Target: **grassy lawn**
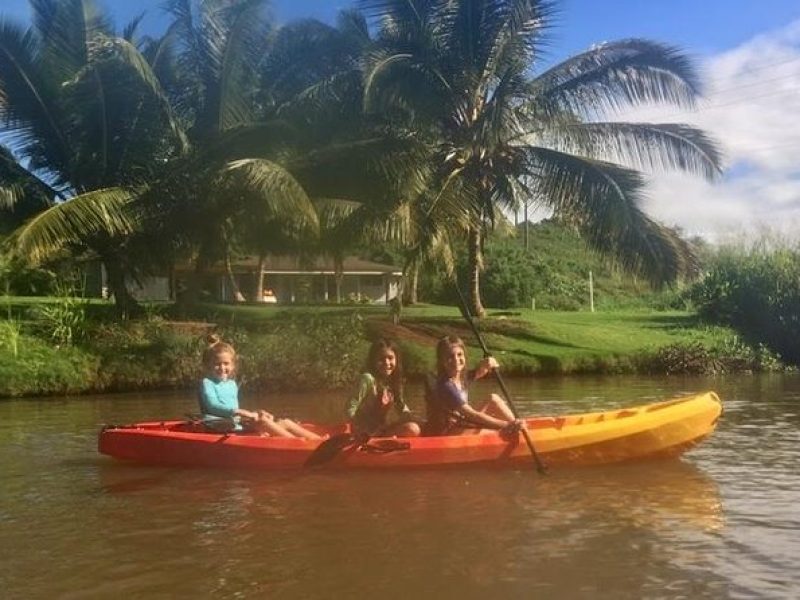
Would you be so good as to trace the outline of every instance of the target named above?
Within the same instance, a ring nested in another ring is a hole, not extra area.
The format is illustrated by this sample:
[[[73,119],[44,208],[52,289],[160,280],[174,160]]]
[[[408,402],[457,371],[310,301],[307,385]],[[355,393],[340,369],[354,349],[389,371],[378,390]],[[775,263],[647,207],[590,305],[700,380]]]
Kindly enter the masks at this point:
[[[236,346],[241,356],[242,375],[254,386],[288,389],[316,389],[346,386],[362,367],[370,339],[390,337],[400,342],[407,376],[416,378],[435,369],[435,344],[444,335],[460,336],[470,346],[469,357],[473,364],[481,358],[480,348],[469,326],[455,307],[432,305],[404,307],[400,325],[393,325],[387,306],[200,305],[191,315],[177,316],[174,306],[147,306],[148,319],[114,322],[112,304],[95,300],[85,306],[86,321],[78,321],[74,343],[59,342],[48,332],[61,322],[60,311],[48,319],[40,309],[60,302],[52,298],[5,298],[0,303],[0,366],[0,396],[174,388],[189,389],[198,378],[204,333],[215,328]],[[477,325],[508,376],[540,374],[704,372],[762,368],[751,349],[741,347],[733,330],[701,324],[693,313],[673,311],[620,310],[591,313],[521,309],[508,311],[492,310]]]
[[[694,314],[680,311],[660,312],[641,310],[621,310],[602,312],[533,311],[527,308],[506,311],[492,310],[477,323],[489,347],[504,363],[508,372],[523,374],[538,372],[571,372],[630,369],[624,366],[609,364],[632,360],[641,354],[672,344],[698,343],[715,348],[736,335],[727,328],[707,326],[699,322]],[[272,323],[287,319],[350,318],[356,313],[363,318],[370,337],[381,335],[399,340],[412,358],[411,370],[433,365],[433,351],[437,340],[445,335],[460,335],[473,349],[472,358],[480,357],[478,346],[470,329],[455,307],[424,304],[403,309],[400,327],[391,324],[387,306],[244,306],[206,305],[203,318],[244,328],[269,330]]]

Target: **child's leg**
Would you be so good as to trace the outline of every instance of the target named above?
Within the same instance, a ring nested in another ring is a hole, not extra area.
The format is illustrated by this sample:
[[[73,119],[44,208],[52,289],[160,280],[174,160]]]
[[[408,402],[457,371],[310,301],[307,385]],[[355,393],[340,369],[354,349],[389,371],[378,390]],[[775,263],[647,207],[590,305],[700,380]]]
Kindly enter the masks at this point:
[[[513,413],[504,400],[498,394],[492,394],[487,402],[480,410],[480,411],[495,417],[503,419],[507,421],[514,421],[515,419]]]
[[[315,440],[323,439],[321,436],[303,427],[299,424],[289,419],[282,419],[277,423],[288,432],[289,432],[291,437],[298,437],[306,439]]]
[[[421,431],[419,424],[413,421],[404,421],[392,425],[384,430],[382,435],[388,436],[409,437],[416,437],[420,435]]]
[[[259,430],[262,434],[279,437],[296,437],[278,422],[272,419],[259,419],[258,423],[257,423]]]

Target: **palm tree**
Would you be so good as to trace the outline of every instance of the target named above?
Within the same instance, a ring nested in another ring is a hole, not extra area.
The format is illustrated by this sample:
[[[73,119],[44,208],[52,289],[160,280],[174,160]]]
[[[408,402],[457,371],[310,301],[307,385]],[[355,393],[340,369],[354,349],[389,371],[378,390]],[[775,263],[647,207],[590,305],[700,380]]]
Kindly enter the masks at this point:
[[[162,238],[183,239],[183,247],[196,247],[195,276],[186,299],[195,297],[203,271],[211,262],[229,257],[232,245],[259,253],[312,249],[325,253],[317,233],[319,218],[314,204],[324,208],[324,223],[329,215],[353,214],[356,221],[376,212],[375,206],[397,196],[396,187],[414,185],[416,179],[393,176],[403,166],[399,156],[409,144],[365,121],[358,101],[347,102],[351,81],[361,81],[356,65],[369,38],[364,20],[345,12],[336,28],[313,21],[299,21],[273,33],[263,17],[266,0],[208,0],[197,7],[189,0],[171,0],[167,5],[175,20],[160,44],[177,68],[164,81],[174,105],[186,124],[191,150],[186,157],[171,163],[172,175],[154,185],[142,204],[166,230]],[[354,202],[365,207],[353,211]]]
[[[0,234],[8,234],[34,215],[52,206],[55,194],[51,187],[22,167],[9,149],[0,145]]]
[[[541,202],[579,230],[596,249],[617,258],[622,265],[649,278],[655,284],[670,282],[694,270],[694,262],[689,246],[670,230],[650,219],[639,207],[645,182],[638,169],[682,169],[711,179],[719,173],[720,155],[714,144],[699,130],[676,124],[625,123],[605,120],[606,116],[642,103],[655,102],[692,106],[699,93],[698,77],[686,57],[674,48],[643,40],[627,40],[599,45],[534,77],[530,75],[540,58],[539,49],[554,11],[551,3],[540,0],[360,0],[358,4],[380,27],[377,47],[372,53],[365,74],[365,102],[369,110],[404,115],[402,122],[436,145],[433,159],[438,184],[421,200],[427,205],[423,213],[438,223],[458,220],[466,226],[470,277],[469,295],[472,313],[483,315],[479,284],[484,229],[494,223],[500,210],[515,210],[525,201]]]
[[[411,244],[414,238],[414,221],[410,216],[408,199],[416,197],[427,187],[426,173],[420,168],[428,150],[411,136],[410,131],[392,122],[389,114],[365,114],[363,107],[363,61],[373,43],[365,18],[358,11],[349,10],[340,12],[335,27],[310,19],[288,24],[276,33],[269,54],[263,62],[260,100],[265,116],[277,117],[298,133],[283,162],[314,199],[320,219],[319,237],[305,240],[301,253],[330,256],[340,273],[345,255],[371,244]]]
[[[56,203],[27,222],[15,235],[16,251],[33,262],[45,259],[55,249],[69,244],[77,254],[99,257],[106,269],[110,287],[120,310],[126,311],[134,304],[125,283],[129,268],[125,244],[136,220],[123,210],[138,187],[157,174],[168,159],[180,151],[181,143],[173,117],[150,66],[128,38],[116,36],[107,19],[98,11],[92,0],[32,0],[33,23],[28,29],[6,20],[0,20],[0,126],[21,160],[12,164],[4,154],[5,165],[24,177]]]

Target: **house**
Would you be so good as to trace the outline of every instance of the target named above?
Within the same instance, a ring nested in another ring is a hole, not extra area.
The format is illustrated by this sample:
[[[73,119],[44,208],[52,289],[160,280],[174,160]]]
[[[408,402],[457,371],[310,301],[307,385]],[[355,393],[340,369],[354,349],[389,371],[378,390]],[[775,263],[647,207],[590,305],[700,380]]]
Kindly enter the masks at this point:
[[[222,302],[234,302],[237,288],[246,301],[285,304],[299,303],[352,302],[388,304],[391,299],[399,294],[403,271],[397,267],[352,257],[345,258],[338,274],[333,260],[328,258],[304,259],[294,256],[270,256],[265,259],[259,271],[259,261],[257,257],[245,257],[231,262],[233,281],[229,277],[224,264],[217,264],[207,269],[203,286],[204,291],[211,300]],[[131,286],[131,293],[140,300],[174,300],[178,291],[183,288],[193,266],[188,264],[175,266],[171,277],[153,277]]]

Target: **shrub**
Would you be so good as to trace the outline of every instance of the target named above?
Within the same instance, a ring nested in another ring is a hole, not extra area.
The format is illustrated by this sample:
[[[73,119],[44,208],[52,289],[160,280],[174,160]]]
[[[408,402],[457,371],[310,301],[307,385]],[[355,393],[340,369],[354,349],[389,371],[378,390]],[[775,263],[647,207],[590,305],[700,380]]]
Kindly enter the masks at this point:
[[[711,346],[698,342],[684,342],[667,345],[645,354],[640,359],[641,371],[670,374],[712,374],[734,372],[759,372],[780,371],[786,369],[779,357],[763,345],[752,347],[736,336],[723,339],[720,343]]]
[[[344,313],[335,317],[289,313],[284,318],[276,319],[259,336],[244,340],[240,334],[229,335],[225,334],[225,338],[236,342],[241,361],[240,375],[256,386],[278,387],[288,380],[292,388],[309,390],[343,387],[362,369],[368,343],[364,338],[363,322],[358,312]]]
[[[86,334],[87,320],[86,310],[87,302],[84,298],[76,297],[73,289],[66,283],[62,283],[57,286],[57,294],[54,302],[39,306],[32,312],[37,327],[58,346],[68,346],[83,338]]]
[[[65,348],[57,349],[34,337],[22,335],[19,340],[18,353],[14,356],[6,347],[0,348],[0,396],[19,396],[35,394],[64,394],[84,391],[91,388],[96,376],[98,364],[97,358],[78,348]]]
[[[800,363],[800,346],[796,343],[800,336],[800,251],[785,248],[771,249],[761,246],[747,250],[726,248],[717,255],[709,272],[703,280],[692,288],[689,295],[701,316],[710,321],[734,327],[750,341],[764,344],[788,361],[796,364]]]

